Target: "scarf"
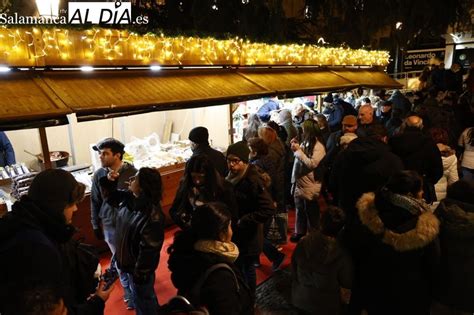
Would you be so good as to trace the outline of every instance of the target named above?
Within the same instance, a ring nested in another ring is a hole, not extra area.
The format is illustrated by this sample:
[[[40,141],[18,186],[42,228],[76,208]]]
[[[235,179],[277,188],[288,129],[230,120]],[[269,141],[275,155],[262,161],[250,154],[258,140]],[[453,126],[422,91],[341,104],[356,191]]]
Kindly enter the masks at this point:
[[[236,174],[233,173],[229,171],[229,173],[226,178],[226,180],[232,184],[233,186],[237,185],[240,180],[246,175],[248,168],[248,164],[245,164],[245,168],[243,171]]]
[[[428,204],[422,199],[417,199],[413,197],[406,195],[402,195],[390,192],[387,191],[386,195],[388,200],[394,205],[405,209],[414,215],[419,215],[425,212],[429,212],[430,208]]]
[[[231,242],[223,242],[215,240],[198,240],[194,245],[194,250],[202,252],[215,254],[224,258],[228,261],[232,263],[238,258],[239,252],[237,245]]]

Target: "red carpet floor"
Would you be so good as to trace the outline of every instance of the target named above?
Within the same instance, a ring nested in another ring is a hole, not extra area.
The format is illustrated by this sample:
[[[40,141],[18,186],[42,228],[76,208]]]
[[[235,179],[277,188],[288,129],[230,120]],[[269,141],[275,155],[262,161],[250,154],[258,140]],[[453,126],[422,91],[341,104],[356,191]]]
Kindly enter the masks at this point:
[[[161,253],[160,263],[156,272],[156,278],[154,287],[160,304],[166,303],[172,296],[176,295],[176,290],[173,285],[170,278],[170,273],[167,267],[168,255],[166,251],[173,241],[173,235],[178,230],[177,226],[166,230],[165,235],[165,241]],[[134,314],[134,311],[126,310],[123,300],[123,290],[118,280],[115,285],[115,288],[106,304],[105,313],[107,315],[125,315]],[[268,278],[272,274],[271,267],[271,263],[262,253],[261,258],[261,267],[257,268],[257,283],[260,283]],[[289,242],[287,244],[282,246],[283,248],[282,252],[286,254],[286,258],[281,268],[287,267],[290,263],[291,259],[291,255],[296,244]],[[289,216],[289,225],[290,233],[294,230],[294,211],[290,211]],[[109,266],[110,257],[104,257],[101,261],[101,263],[103,270]]]

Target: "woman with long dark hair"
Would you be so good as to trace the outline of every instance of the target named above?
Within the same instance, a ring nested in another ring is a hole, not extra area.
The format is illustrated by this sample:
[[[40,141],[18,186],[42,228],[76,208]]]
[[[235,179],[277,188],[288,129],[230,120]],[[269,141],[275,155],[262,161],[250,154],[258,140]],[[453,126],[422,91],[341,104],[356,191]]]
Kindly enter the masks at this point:
[[[292,174],[292,182],[294,194],[296,210],[295,233],[290,239],[292,242],[296,242],[308,232],[308,224],[310,228],[318,228],[319,224],[319,208],[317,199],[321,189],[321,182],[316,179],[313,171],[319,164],[325,155],[325,149],[322,143],[321,132],[317,122],[313,120],[306,120],[303,124],[303,135],[301,144],[294,138],[291,143],[291,149],[294,153],[295,159]]]
[[[162,185],[161,176],[157,169],[145,167],[139,170],[136,175],[130,178],[129,190],[116,190],[116,179],[119,175],[113,171],[101,180],[101,185],[109,203],[119,208],[116,219],[116,248],[115,259],[120,270],[128,275],[129,283],[131,287],[132,295],[137,314],[157,314],[159,305],[154,289],[155,271],[158,265],[164,238],[164,215],[161,208]]]
[[[185,297],[196,306],[206,306],[211,315],[237,315],[254,314],[252,294],[234,264],[239,254],[239,250],[232,240],[231,214],[223,203],[211,202],[196,208],[192,217],[190,228],[175,235],[174,241],[168,250],[169,255],[168,266],[171,272],[171,279],[174,285],[178,290],[178,294]]]
[[[474,178],[474,127],[470,127],[465,129],[461,135],[458,142],[458,146],[462,148],[463,150],[461,161],[461,166],[463,179],[472,181]]]
[[[231,212],[233,218],[237,218],[236,202],[233,193],[232,186],[220,176],[211,162],[207,157],[201,155],[193,157],[187,162],[185,172],[172,205],[169,212],[172,219],[181,229],[186,229],[190,227],[191,219],[194,211],[197,207],[209,202],[217,201],[225,203]]]

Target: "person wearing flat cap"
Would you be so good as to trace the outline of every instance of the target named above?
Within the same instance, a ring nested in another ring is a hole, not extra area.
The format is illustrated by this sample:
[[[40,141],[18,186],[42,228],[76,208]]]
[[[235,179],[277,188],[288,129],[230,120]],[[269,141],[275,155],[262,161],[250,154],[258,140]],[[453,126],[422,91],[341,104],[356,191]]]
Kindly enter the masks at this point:
[[[227,162],[229,169],[229,173],[226,180],[232,184],[237,202],[238,214],[238,220],[236,229],[234,232],[234,241],[237,245],[240,253],[238,258],[236,264],[241,270],[247,283],[254,295],[256,287],[256,270],[254,264],[257,260],[260,253],[259,231],[258,226],[266,222],[275,212],[275,207],[269,191],[265,187],[255,165],[249,164],[249,158],[250,150],[246,141],[240,141],[229,146],[227,150]]]
[[[84,195],[85,187],[82,183],[78,183],[70,173],[61,169],[49,169],[40,173],[33,179],[27,194],[13,204],[12,211],[8,213],[0,221],[0,313],[5,315],[14,314],[24,314],[25,304],[25,298],[28,293],[44,289],[50,289],[55,291],[63,301],[68,314],[103,314],[104,304],[113,289],[103,291],[103,287],[98,288],[93,296],[89,297],[93,292],[95,283],[93,277],[99,260],[86,271],[78,269],[85,266],[77,257],[85,257],[79,254],[79,249],[72,239],[75,229],[72,225],[72,217]],[[92,285],[85,291],[86,284]]]
[[[114,207],[107,202],[107,198],[101,186],[101,179],[110,175],[116,180],[118,189],[128,190],[128,181],[137,173],[136,168],[130,164],[122,161],[124,153],[124,144],[118,140],[113,138],[105,138],[92,148],[99,153],[100,161],[102,167],[96,170],[92,179],[91,196],[91,221],[94,233],[97,239],[101,240],[105,240],[113,256],[116,251],[116,217],[118,212],[118,208]],[[122,274],[120,279],[125,293],[124,300],[127,304],[127,309],[133,309],[132,289],[126,275]],[[112,259],[111,265],[115,265],[115,259]]]
[[[217,150],[211,148],[208,141],[209,137],[208,129],[202,126],[199,126],[192,129],[189,133],[188,139],[191,141],[191,148],[193,152],[192,157],[203,155],[207,157],[211,162],[222,177],[225,177],[227,170],[227,166],[225,158],[223,154]]]

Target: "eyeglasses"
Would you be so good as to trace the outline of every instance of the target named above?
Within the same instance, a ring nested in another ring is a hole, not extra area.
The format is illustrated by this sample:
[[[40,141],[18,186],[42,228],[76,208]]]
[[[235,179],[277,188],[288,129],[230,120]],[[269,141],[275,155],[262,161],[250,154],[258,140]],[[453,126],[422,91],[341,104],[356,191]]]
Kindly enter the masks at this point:
[[[228,157],[227,162],[227,163],[231,165],[235,164],[239,164],[241,161],[240,159],[236,158],[231,158],[229,159]]]

